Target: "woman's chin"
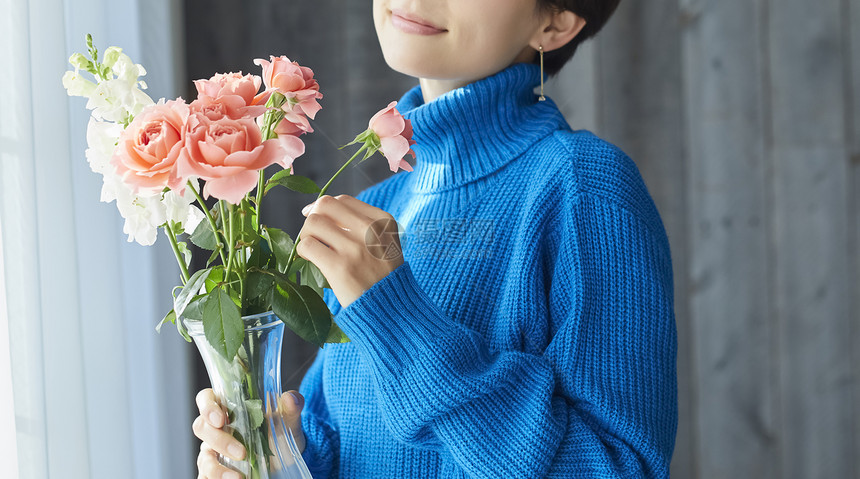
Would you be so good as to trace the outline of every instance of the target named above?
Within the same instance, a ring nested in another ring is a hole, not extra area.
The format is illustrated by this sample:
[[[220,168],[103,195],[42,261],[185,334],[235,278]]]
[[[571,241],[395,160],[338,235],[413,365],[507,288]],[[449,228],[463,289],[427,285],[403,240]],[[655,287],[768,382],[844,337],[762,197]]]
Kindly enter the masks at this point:
[[[393,70],[399,73],[416,78],[437,78],[439,73],[438,69],[434,69],[431,65],[418,61],[414,58],[404,58],[400,56],[392,58],[386,55],[385,60],[388,66]]]
[[[458,71],[458,68],[453,68],[450,61],[442,61],[424,56],[397,54],[389,54],[384,52],[384,57],[387,64],[391,69],[405,75],[420,79],[448,80],[461,78],[464,72]]]

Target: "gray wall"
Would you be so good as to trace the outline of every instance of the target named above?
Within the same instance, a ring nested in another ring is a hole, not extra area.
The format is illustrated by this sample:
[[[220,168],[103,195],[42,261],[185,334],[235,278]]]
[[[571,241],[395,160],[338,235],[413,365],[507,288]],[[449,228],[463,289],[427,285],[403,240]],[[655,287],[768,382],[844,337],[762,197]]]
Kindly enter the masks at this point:
[[[646,2],[625,1],[604,32],[550,88],[575,128],[589,128],[623,148],[638,164],[664,219],[672,245],[676,290],[680,420],[673,466],[674,478],[860,478],[858,348],[853,347],[860,339],[858,279],[858,166],[860,162],[860,25],[860,1],[852,0],[679,0],[653,0]]]
[[[860,339],[860,295],[858,291],[858,166],[860,162],[860,31],[860,0],[652,0],[646,3],[626,0],[597,41],[585,45],[572,63],[548,85],[548,95],[558,103],[574,128],[587,128],[621,147],[636,161],[661,212],[670,238],[675,269],[680,418],[672,477],[689,478],[860,478],[858,446],[860,382],[855,371],[860,354],[852,345]],[[387,69],[380,55],[371,21],[369,3],[328,0],[279,2],[260,0],[253,2],[186,0],[189,77],[207,77],[215,71],[257,71],[250,58],[283,53],[314,68],[326,97],[312,136],[307,137],[308,154],[296,163],[297,172],[321,181],[346,157],[335,149],[364,127],[369,116],[415,83]],[[349,172],[331,191],[354,194],[388,174],[384,168],[366,163]],[[268,221],[298,231],[301,199],[278,199],[281,211],[268,210]],[[287,353],[288,368],[301,370],[312,350],[296,342]],[[244,19],[237,30],[209,31],[219,18]]]

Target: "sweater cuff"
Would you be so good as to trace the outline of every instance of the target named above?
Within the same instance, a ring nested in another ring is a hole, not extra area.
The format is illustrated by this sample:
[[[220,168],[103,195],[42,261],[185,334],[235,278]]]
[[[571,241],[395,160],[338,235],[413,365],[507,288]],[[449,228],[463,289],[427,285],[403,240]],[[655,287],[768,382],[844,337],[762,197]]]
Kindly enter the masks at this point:
[[[330,476],[333,468],[336,467],[336,458],[331,446],[333,440],[331,431],[312,416],[307,414],[301,414],[302,430],[305,434],[305,448],[301,454],[303,460],[313,478],[326,478]]]
[[[453,333],[450,321],[427,295],[417,282],[408,262],[404,262],[345,308],[338,314],[337,323],[358,346],[377,360],[378,364],[390,371],[400,371],[411,364],[416,354],[420,355],[429,342],[443,341]]]

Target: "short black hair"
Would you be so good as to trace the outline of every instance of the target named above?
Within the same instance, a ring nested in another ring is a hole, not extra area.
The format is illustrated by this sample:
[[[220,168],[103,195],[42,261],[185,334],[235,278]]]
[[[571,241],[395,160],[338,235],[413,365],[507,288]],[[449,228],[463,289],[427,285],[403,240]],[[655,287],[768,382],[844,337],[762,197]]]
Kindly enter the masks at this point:
[[[573,56],[577,48],[581,43],[597,34],[607,22],[618,6],[620,0],[537,0],[538,11],[563,11],[568,10],[581,17],[586,21],[586,25],[569,43],[558,49],[544,53],[544,69],[546,74],[550,76],[555,75]],[[540,59],[536,58],[534,62],[538,63]]]

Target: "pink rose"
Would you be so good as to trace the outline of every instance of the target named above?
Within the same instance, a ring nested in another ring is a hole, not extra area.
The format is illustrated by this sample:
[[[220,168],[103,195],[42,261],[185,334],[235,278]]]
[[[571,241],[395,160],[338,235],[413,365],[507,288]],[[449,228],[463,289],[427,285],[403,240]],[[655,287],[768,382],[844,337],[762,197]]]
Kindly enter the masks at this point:
[[[197,177],[206,181],[203,191],[204,197],[213,196],[237,205],[257,184],[260,170],[277,163],[286,168],[290,168],[295,156],[295,152],[286,151],[282,142],[277,139],[263,141],[260,129],[253,120],[248,118],[234,119],[226,117],[213,121],[202,113],[189,115],[185,146],[177,162],[176,176],[171,186],[180,186],[190,177]]]
[[[123,132],[114,151],[111,162],[122,179],[138,194],[142,192],[153,194],[161,191],[167,186],[177,160],[184,146],[185,125],[189,115],[189,107],[181,100],[171,100],[147,107],[141,112]]]
[[[285,113],[285,118],[279,126],[278,134],[291,134],[296,135],[313,131],[307,118],[314,119],[316,114],[321,108],[318,102],[323,96],[319,91],[319,84],[313,77],[313,71],[309,68],[301,66],[296,62],[292,62],[285,56],[276,57],[270,56],[270,62],[263,59],[256,59],[255,63],[263,68],[263,81],[268,91],[277,90],[288,99],[282,108]]]
[[[200,113],[212,120],[216,120],[225,117],[236,119],[252,117],[258,116],[265,112],[265,107],[253,106],[249,107],[241,97],[237,95],[227,95],[217,98],[201,95],[189,105],[191,113]]]
[[[260,77],[255,75],[243,75],[239,73],[229,73],[225,74],[217,74],[208,80],[199,80],[193,81],[198,92],[198,99],[191,103],[192,112],[198,112],[205,113],[207,117],[214,120],[224,116],[236,119],[246,117],[257,117],[266,112],[265,104],[270,94],[262,93],[258,94],[262,81]]]
[[[404,118],[395,108],[397,102],[393,101],[385,108],[374,115],[369,122],[369,128],[379,137],[381,146],[380,150],[388,160],[391,171],[395,172],[400,168],[407,171],[412,171],[412,166],[403,159],[409,153],[415,159],[415,154],[411,147],[416,142],[411,139],[413,133],[410,120]]]

